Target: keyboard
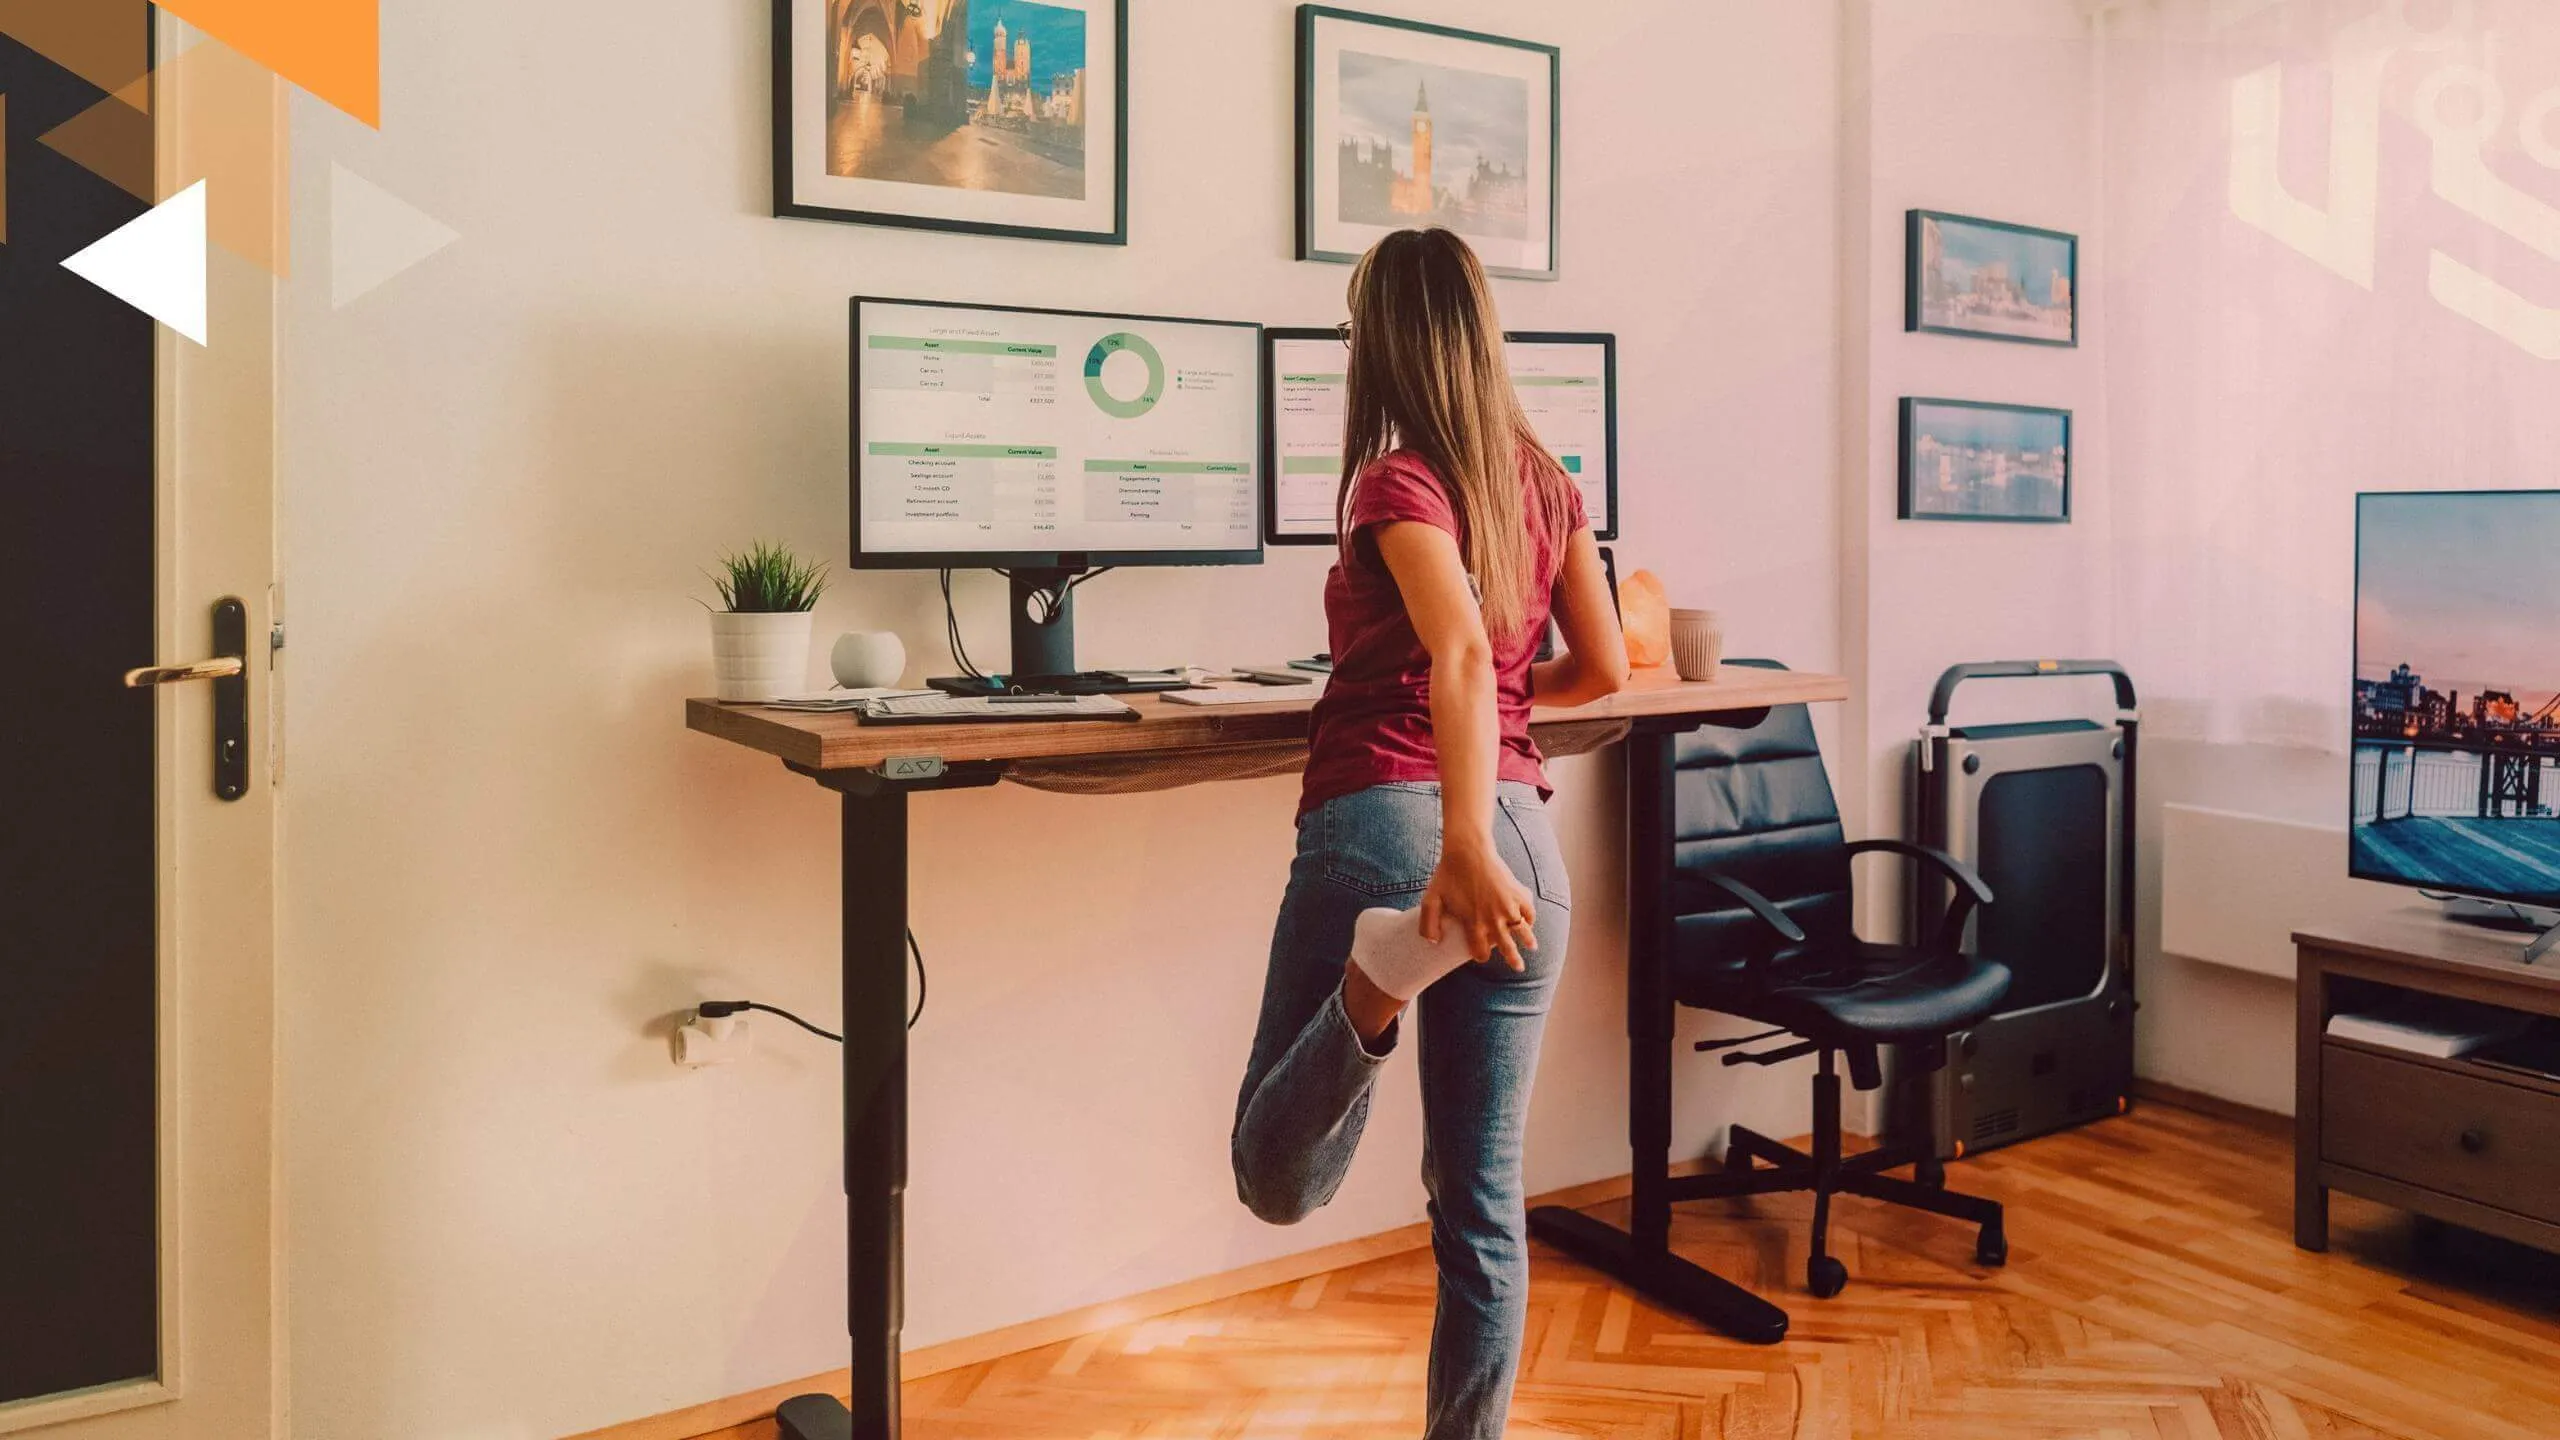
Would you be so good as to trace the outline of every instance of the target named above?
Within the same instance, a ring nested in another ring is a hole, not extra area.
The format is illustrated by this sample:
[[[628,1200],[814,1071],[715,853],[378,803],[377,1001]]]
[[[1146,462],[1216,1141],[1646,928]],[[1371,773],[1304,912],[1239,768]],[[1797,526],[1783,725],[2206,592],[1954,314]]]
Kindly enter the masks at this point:
[[[952,677],[928,679],[927,684],[937,690],[960,696],[977,698],[1013,691],[1046,696],[1076,696],[1155,692],[1182,688],[1187,682],[1186,674],[1176,671],[1090,671],[1063,675],[1008,675],[995,680]]]
[[[1100,720],[1139,720],[1139,712],[1119,700],[1097,695],[1073,696],[1043,695],[970,697],[944,695],[890,697],[872,701],[856,712],[864,724],[933,724],[1016,721]]]

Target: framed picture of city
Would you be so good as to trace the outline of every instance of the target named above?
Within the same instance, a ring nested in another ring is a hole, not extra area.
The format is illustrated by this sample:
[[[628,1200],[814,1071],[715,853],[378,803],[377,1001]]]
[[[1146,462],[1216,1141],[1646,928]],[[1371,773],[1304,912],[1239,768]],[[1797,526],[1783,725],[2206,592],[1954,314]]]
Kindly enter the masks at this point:
[[[2077,346],[2078,238],[2067,233],[1919,210],[1908,212],[1906,330],[2065,347]]]
[[[1899,516],[1904,519],[2065,523],[2070,519],[2072,412],[2067,410],[1953,400],[1906,398],[1901,403],[1901,475]]]
[[[1127,0],[774,0],[775,214],[782,216],[1105,244],[1126,244]]]
[[[1298,11],[1298,259],[1349,263],[1391,230],[1439,226],[1465,236],[1494,275],[1551,280],[1558,276],[1560,55],[1555,47],[1387,17],[1304,4]]]

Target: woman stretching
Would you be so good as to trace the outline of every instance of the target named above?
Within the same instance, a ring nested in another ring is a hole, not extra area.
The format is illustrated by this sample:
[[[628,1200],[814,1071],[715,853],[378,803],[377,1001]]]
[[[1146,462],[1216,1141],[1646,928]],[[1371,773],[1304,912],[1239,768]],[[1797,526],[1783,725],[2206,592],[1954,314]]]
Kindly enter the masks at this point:
[[[1508,376],[1499,324],[1480,262],[1456,235],[1437,229],[1387,235],[1351,276],[1344,482],[1337,515],[1340,554],[1324,590],[1334,673],[1315,714],[1294,862],[1275,930],[1259,1023],[1239,1099],[1231,1149],[1239,1196],[1260,1219],[1293,1224],[1330,1200],[1346,1173],[1367,1117],[1375,1075],[1401,1045],[1399,1016],[1418,1002],[1425,1183],[1439,1295],[1428,1372],[1428,1440],[1496,1440],[1503,1432],[1520,1350],[1528,1282],[1521,1137],[1543,1024],[1567,947],[1571,888],[1543,803],[1549,788],[1527,726],[1532,702],[1575,706],[1622,688],[1628,666],[1598,552],[1575,487],[1530,431]],[[1532,663],[1553,609],[1570,652]]]

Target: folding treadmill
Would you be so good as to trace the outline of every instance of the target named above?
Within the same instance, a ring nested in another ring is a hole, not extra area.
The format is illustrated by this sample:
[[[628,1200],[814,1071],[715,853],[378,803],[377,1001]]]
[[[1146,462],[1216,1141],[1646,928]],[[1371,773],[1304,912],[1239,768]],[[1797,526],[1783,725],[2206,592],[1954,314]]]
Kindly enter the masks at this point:
[[[1895,1131],[1926,1122],[1943,1158],[1954,1158],[2128,1110],[2133,1077],[2134,1013],[2132,922],[2136,697],[2128,672],[2111,661],[2008,661],[1953,666],[1939,677],[1912,761],[1916,838],[1972,864],[1990,886],[1995,900],[1971,924],[1967,948],[2009,966],[2015,979],[2000,1013],[1947,1040],[1946,1065],[1930,1073],[1901,1066],[1890,1113]],[[1957,689],[1972,679],[2110,676],[2118,712],[2111,723],[2080,719],[1949,727],[1945,722]],[[1913,934],[1930,934],[1949,903],[1943,883],[1928,882],[1913,889]]]

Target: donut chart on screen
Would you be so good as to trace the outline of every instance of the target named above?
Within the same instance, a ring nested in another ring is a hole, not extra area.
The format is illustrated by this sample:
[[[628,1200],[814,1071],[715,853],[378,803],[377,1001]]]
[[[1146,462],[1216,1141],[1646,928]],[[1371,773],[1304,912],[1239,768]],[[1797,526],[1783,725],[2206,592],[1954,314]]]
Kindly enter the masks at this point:
[[[1153,409],[1163,396],[1167,378],[1164,360],[1154,345],[1139,335],[1117,331],[1097,341],[1087,355],[1084,370],[1086,386],[1091,399],[1105,414],[1124,420],[1140,418]],[[1104,381],[1105,366],[1112,355],[1125,352],[1135,356],[1146,364],[1147,381],[1143,391],[1133,398],[1124,399],[1111,394]]]

